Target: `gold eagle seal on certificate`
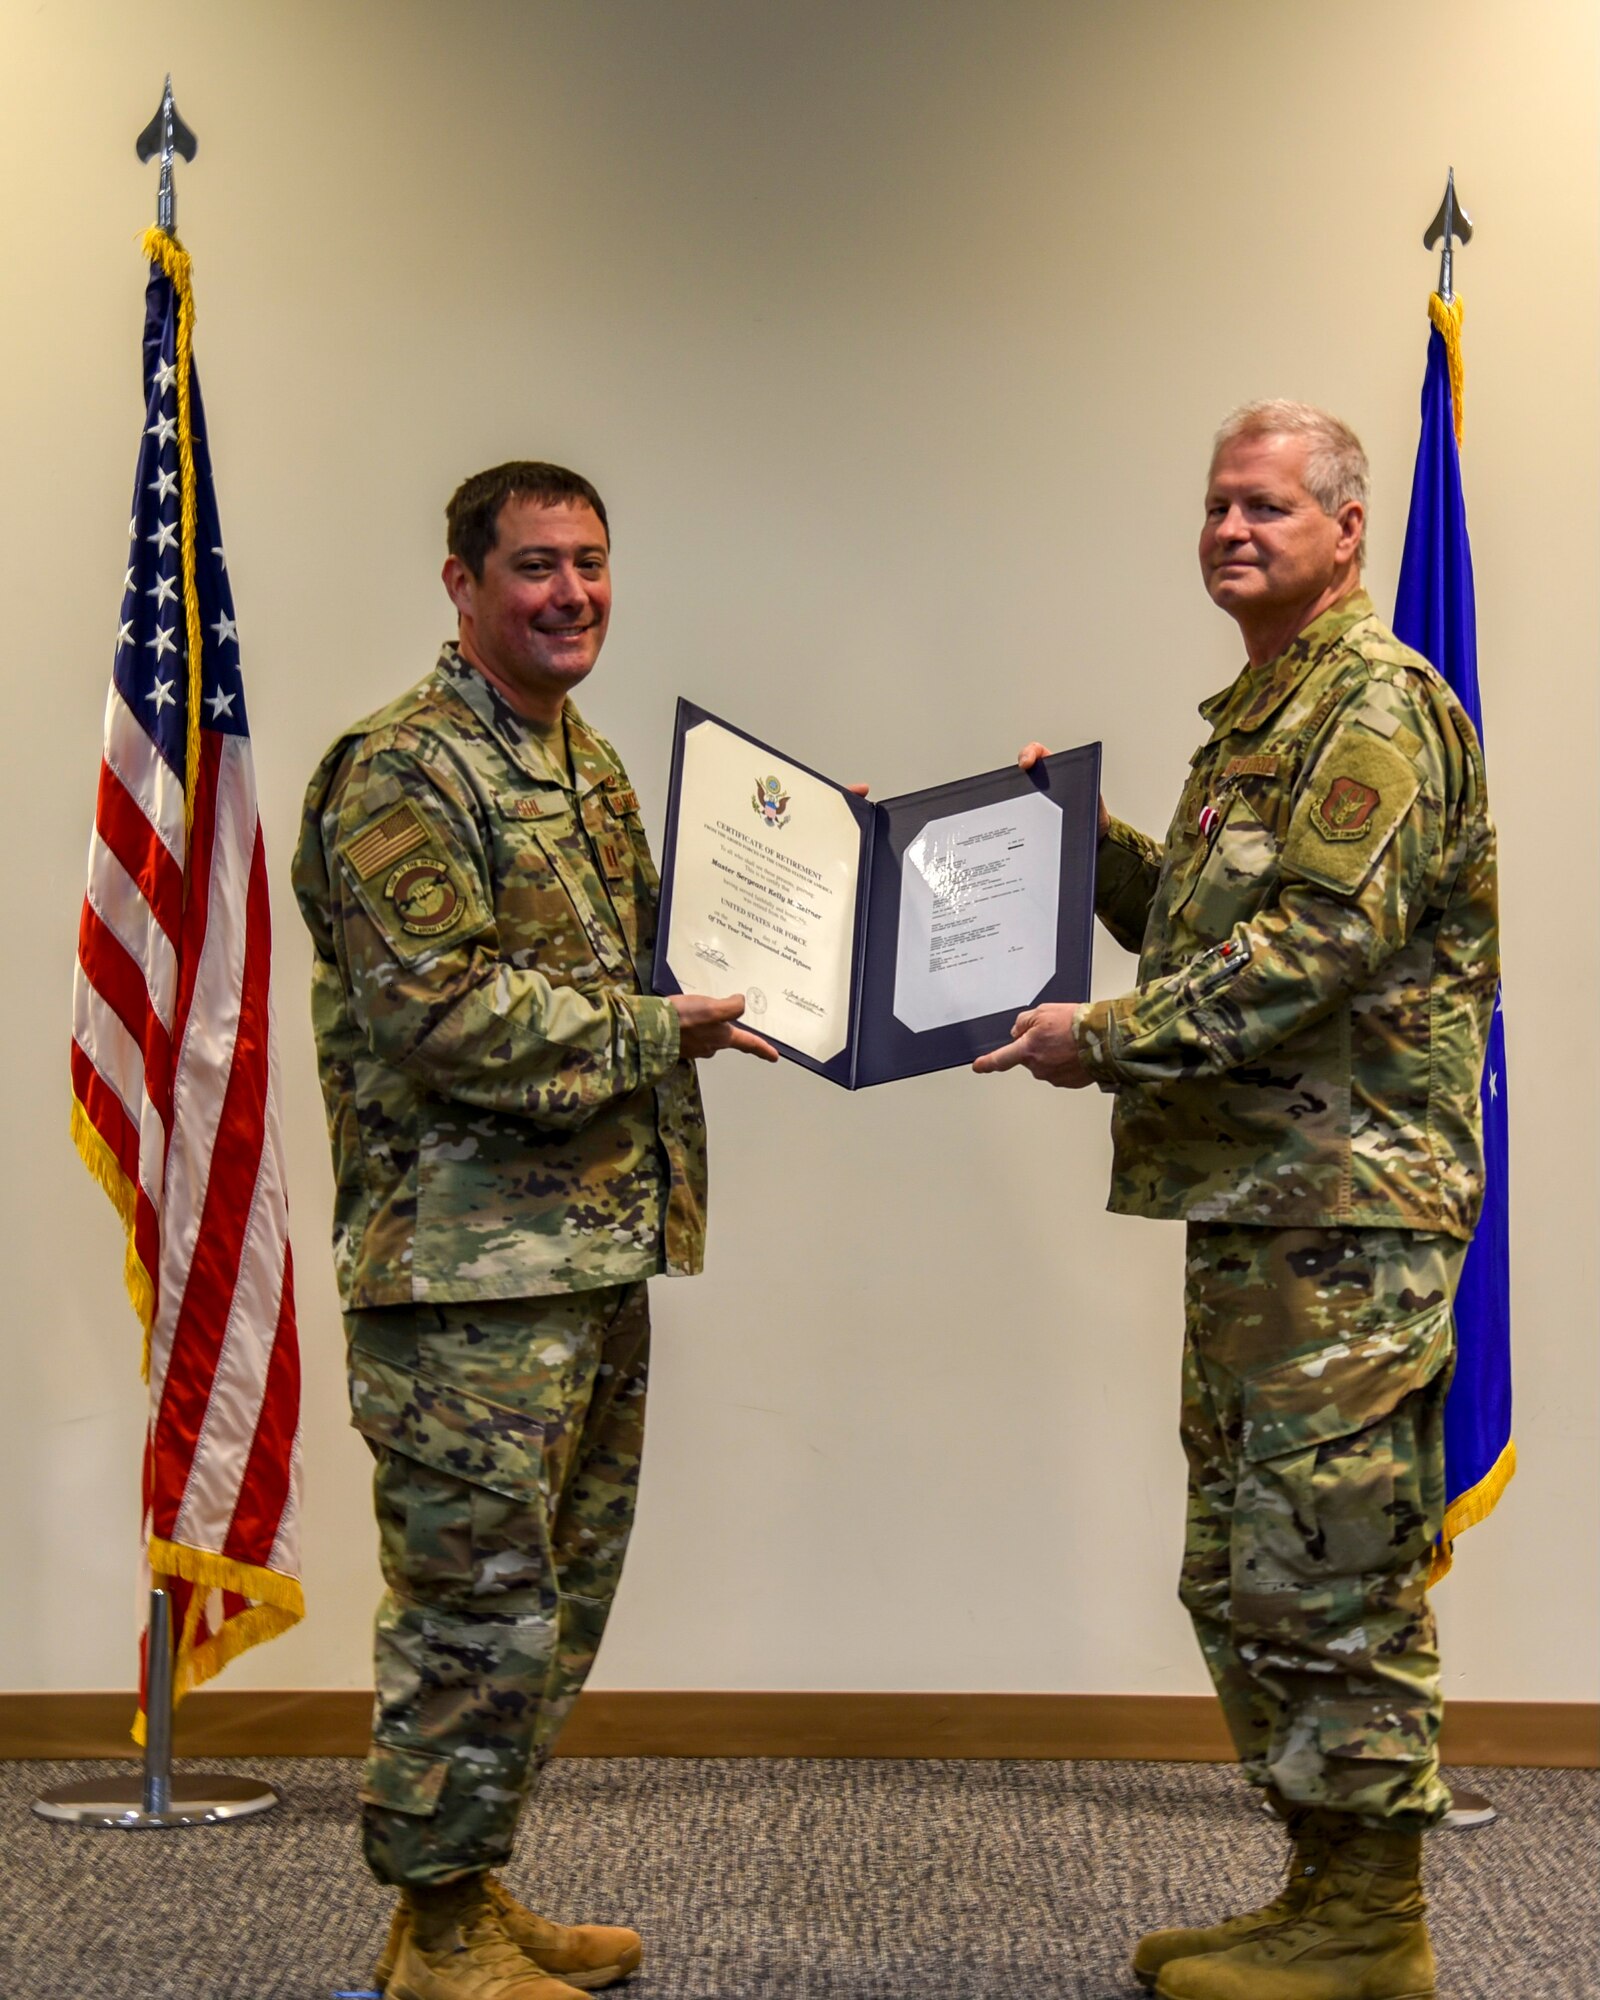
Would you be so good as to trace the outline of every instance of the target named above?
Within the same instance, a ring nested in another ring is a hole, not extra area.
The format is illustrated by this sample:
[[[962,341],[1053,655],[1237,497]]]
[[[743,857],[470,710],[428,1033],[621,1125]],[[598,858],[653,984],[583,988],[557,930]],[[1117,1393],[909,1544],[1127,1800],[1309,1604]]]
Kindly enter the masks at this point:
[[[754,810],[766,823],[780,829],[788,823],[789,795],[783,789],[782,781],[775,775],[763,779],[758,776],[752,802]]]

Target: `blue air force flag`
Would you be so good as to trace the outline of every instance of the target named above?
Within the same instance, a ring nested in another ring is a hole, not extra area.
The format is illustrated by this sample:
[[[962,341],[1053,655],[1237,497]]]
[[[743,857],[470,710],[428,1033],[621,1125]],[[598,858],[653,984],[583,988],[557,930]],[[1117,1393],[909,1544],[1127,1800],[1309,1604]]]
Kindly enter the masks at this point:
[[[1443,1538],[1433,1566],[1435,1579],[1449,1568],[1452,1539],[1490,1513],[1516,1468],[1511,1432],[1510,1310],[1506,1059],[1501,995],[1497,993],[1481,1085],[1486,1184],[1483,1211],[1466,1259],[1456,1301],[1457,1362],[1445,1409],[1447,1505]],[[1447,306],[1436,294],[1430,301],[1431,330],[1421,404],[1421,428],[1394,621],[1396,634],[1440,670],[1483,738],[1476,646],[1474,586],[1458,451],[1462,381],[1459,298]]]

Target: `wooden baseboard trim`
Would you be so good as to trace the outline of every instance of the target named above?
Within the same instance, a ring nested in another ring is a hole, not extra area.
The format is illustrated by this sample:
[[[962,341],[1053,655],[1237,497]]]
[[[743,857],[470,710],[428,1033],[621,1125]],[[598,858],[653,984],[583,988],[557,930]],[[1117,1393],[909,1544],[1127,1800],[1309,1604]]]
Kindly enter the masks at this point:
[[[1232,1754],[1217,1704],[1210,1696],[955,1693],[595,1690],[581,1697],[559,1747],[562,1756],[1130,1759],[1165,1761],[1227,1761]],[[178,1756],[359,1756],[365,1752],[372,1697],[363,1690],[205,1690],[192,1695],[178,1711],[175,1748]],[[1451,1765],[1600,1768],[1600,1704],[1458,1701],[1447,1707],[1442,1749]],[[125,1692],[0,1693],[0,1757],[56,1759],[137,1756],[128,1734],[134,1698]]]

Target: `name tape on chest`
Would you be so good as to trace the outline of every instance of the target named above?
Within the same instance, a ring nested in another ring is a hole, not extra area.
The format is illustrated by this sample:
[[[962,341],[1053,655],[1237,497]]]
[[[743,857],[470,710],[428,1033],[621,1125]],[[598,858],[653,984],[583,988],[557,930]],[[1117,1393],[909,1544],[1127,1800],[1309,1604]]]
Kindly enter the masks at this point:
[[[561,816],[572,810],[572,797],[564,792],[552,792],[542,794],[499,794],[495,800],[503,817],[525,822]]]
[[[1276,754],[1256,753],[1232,757],[1223,770],[1222,779],[1223,784],[1245,777],[1275,778],[1279,771],[1281,760]]]

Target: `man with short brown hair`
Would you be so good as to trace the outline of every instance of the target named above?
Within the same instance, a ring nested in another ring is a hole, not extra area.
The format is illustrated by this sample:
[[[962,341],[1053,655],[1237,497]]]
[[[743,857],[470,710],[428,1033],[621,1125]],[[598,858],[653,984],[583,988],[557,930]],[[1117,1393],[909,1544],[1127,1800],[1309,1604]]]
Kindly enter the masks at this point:
[[[459,625],[431,673],[396,701],[340,736],[311,780],[293,879],[314,946],[313,1015],[336,1174],[334,1249],[348,1338],[353,1419],[372,1451],[385,1592],[376,1623],[376,1712],[361,1801],[367,1862],[401,1897],[378,1974],[392,2000],[561,2000],[627,1976],[642,1954],[631,1929],[557,1926],[521,1906],[491,1872],[509,1860],[519,1810],[592,1665],[621,1574],[641,1458],[649,1334],[647,1277],[700,1269],[705,1226],[705,1131],[693,1063],[729,1046],[774,1061],[771,1047],[734,1024],[744,999],[649,993],[658,885],[635,794],[616,752],[569,700],[599,658],[611,611],[610,535],[602,502],[589,482],[559,466],[518,461],[468,479],[450,502],[444,579]]]

